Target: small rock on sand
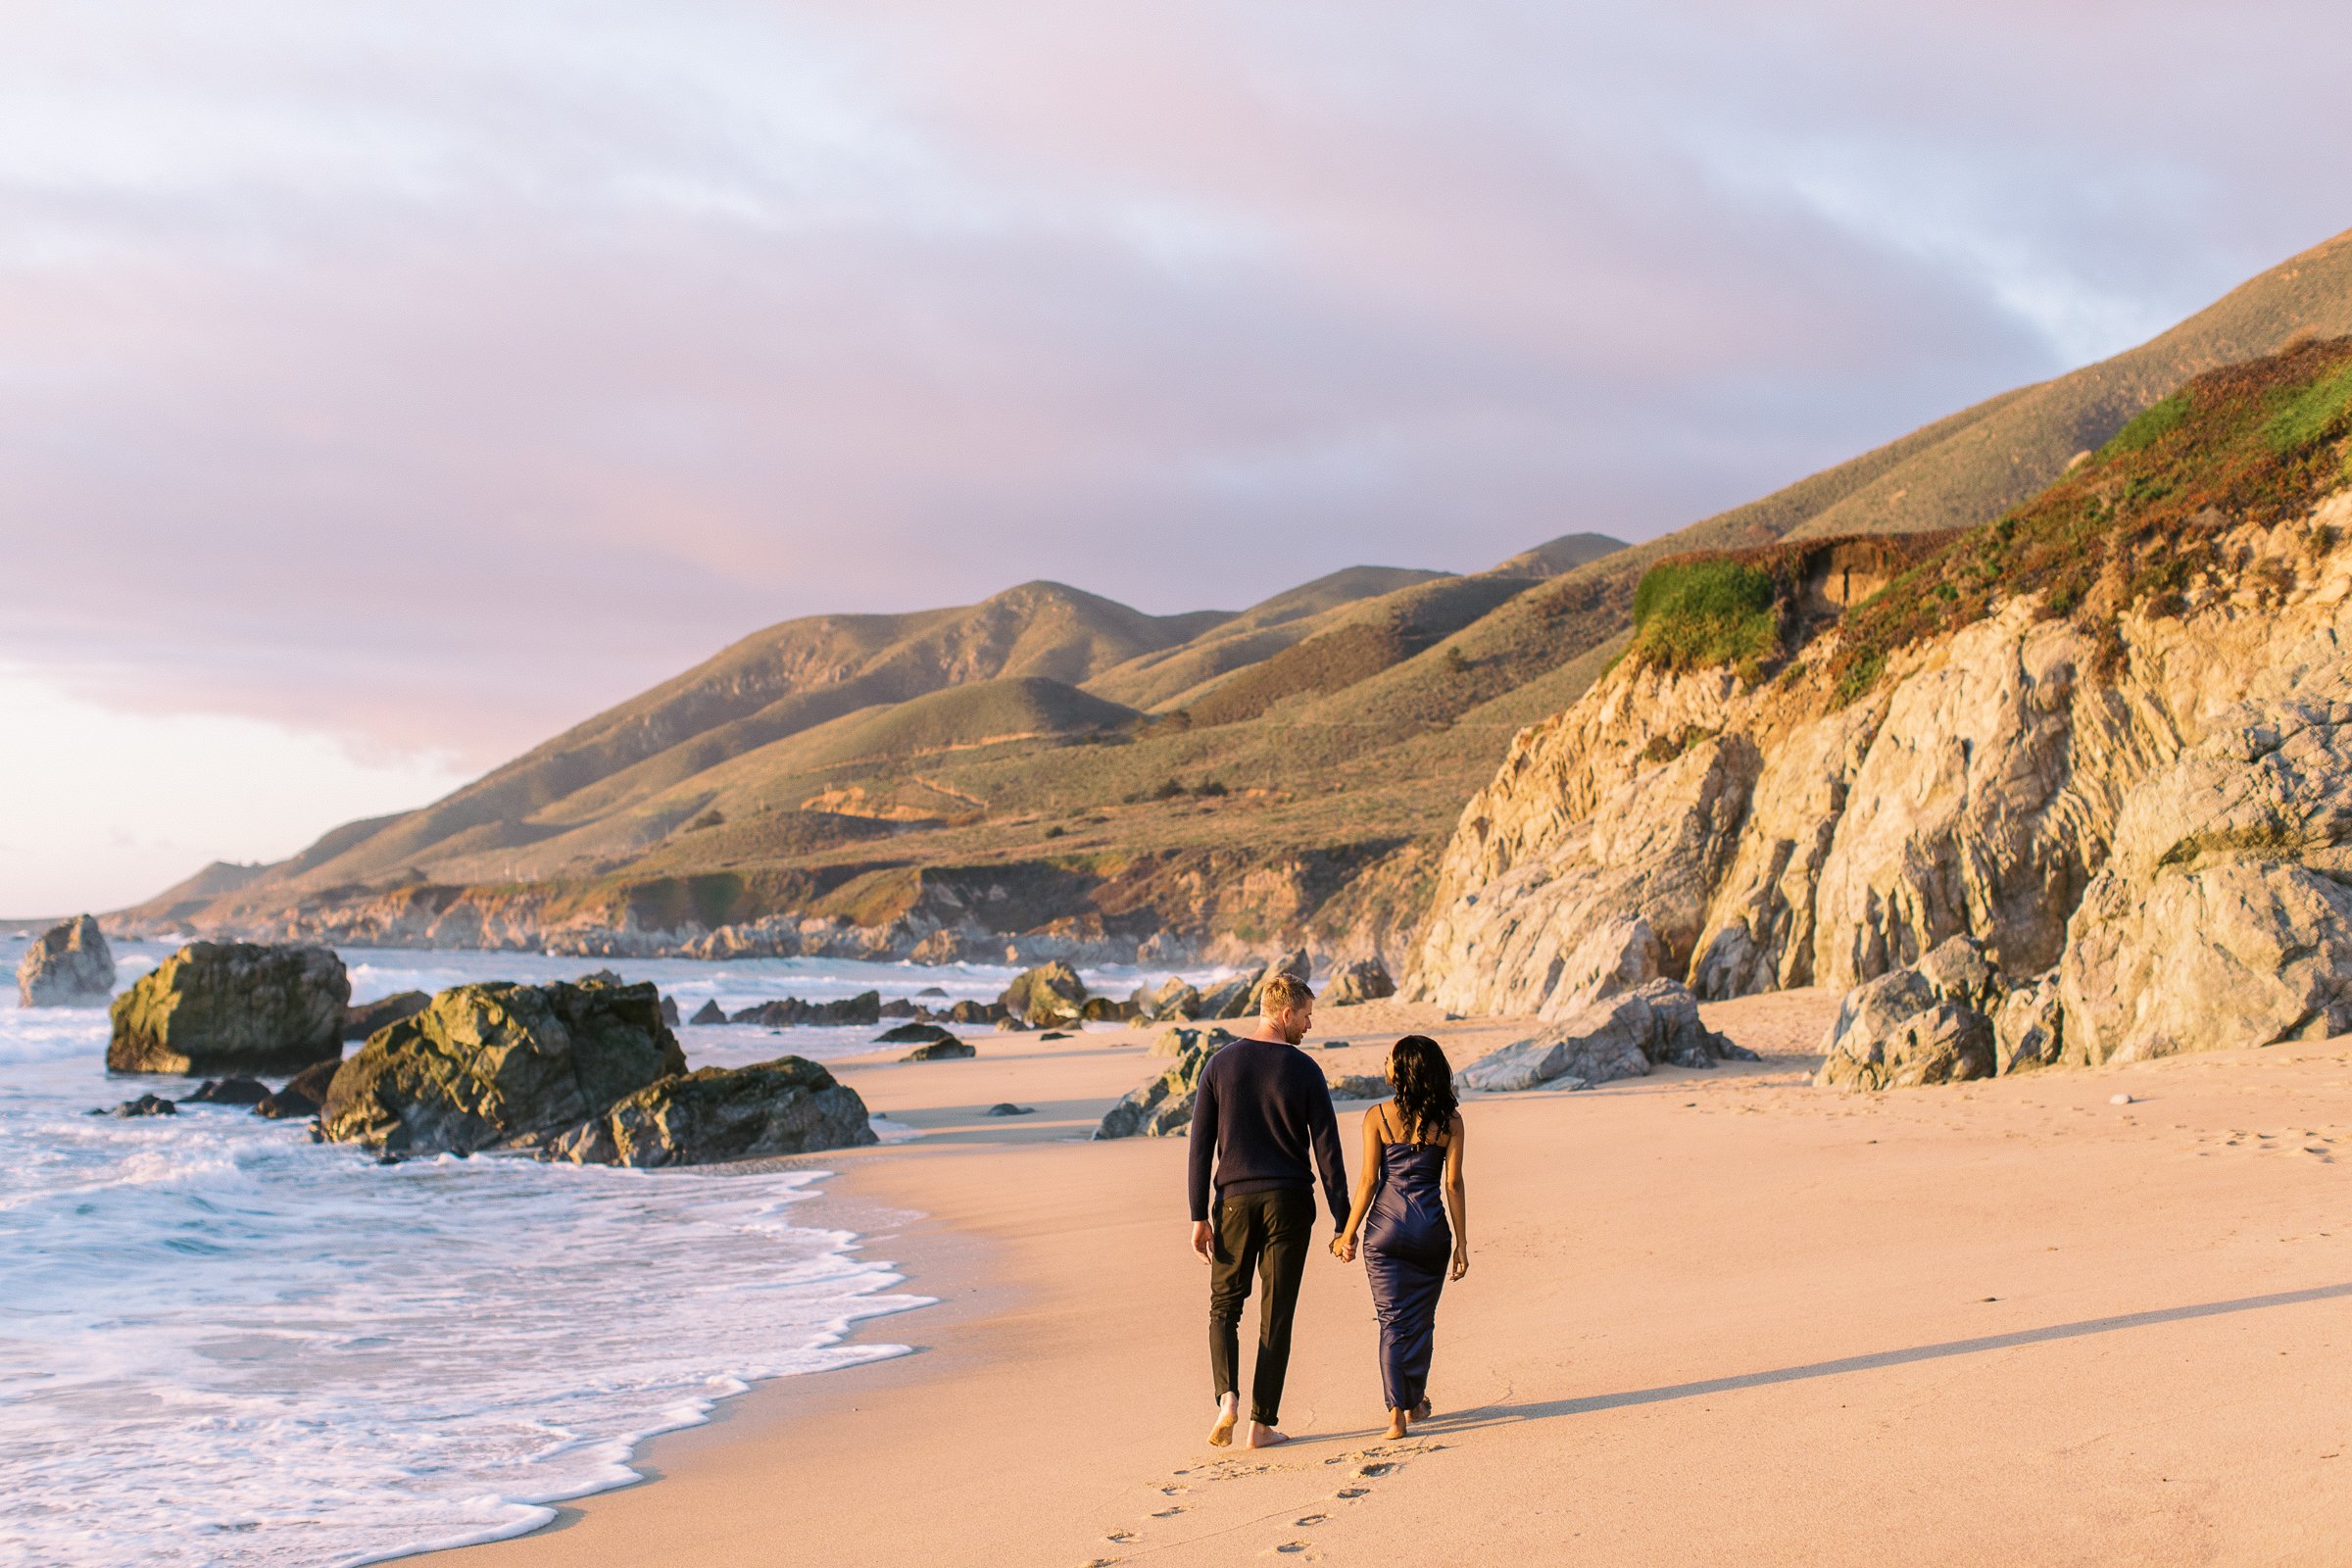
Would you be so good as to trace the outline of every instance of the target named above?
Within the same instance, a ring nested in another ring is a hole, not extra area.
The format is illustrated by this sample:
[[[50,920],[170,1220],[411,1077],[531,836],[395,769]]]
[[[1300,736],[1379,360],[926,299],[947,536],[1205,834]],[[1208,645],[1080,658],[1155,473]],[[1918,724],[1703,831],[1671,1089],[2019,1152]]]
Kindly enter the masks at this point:
[[[984,1114],[994,1117],[1016,1116],[1034,1114],[1035,1107],[1021,1105],[1010,1102],[1000,1102],[989,1107]]]

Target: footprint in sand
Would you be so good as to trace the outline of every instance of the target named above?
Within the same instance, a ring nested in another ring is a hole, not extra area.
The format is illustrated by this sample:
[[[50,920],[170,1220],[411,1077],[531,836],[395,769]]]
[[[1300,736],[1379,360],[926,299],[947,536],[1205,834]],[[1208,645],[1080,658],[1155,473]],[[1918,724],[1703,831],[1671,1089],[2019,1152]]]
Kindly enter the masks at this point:
[[[1300,1528],[1308,1528],[1324,1522],[1327,1516],[1319,1513],[1299,1517],[1294,1521],[1295,1526]]]
[[[1286,1554],[1306,1552],[1309,1548],[1309,1544],[1304,1542],[1290,1542],[1279,1544],[1272,1548],[1277,1553],[1282,1553]]]
[[[1376,1478],[1387,1475],[1395,1466],[1387,1461],[1363,1464],[1357,1471],[1358,1476],[1369,1478]]]
[[[1370,1489],[1358,1487],[1341,1489],[1335,1495],[1342,1499],[1354,1499],[1369,1494]]]
[[[1152,1513],[1152,1518],[1169,1518],[1183,1513],[1185,1510],[1180,1504]]]

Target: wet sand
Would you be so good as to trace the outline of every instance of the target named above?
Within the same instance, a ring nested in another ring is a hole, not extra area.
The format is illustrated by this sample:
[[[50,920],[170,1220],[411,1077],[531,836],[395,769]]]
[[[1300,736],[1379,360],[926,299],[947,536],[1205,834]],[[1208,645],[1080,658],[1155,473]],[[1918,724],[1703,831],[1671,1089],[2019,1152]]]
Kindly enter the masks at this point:
[[[925,1131],[919,1141],[804,1162],[836,1172],[818,1218],[858,1230],[940,1305],[861,1325],[859,1339],[913,1344],[917,1353],[857,1370],[772,1382],[640,1452],[650,1483],[584,1500],[537,1535],[449,1554],[455,1568],[514,1564],[1327,1563],[2336,1563],[2352,1556],[2352,1040],[1861,1097],[1808,1087],[1829,998],[1804,991],[1709,1006],[1708,1020],[1767,1058],[1563,1093],[1475,1099],[1468,1107],[1473,1273],[1446,1293],[1432,1389],[1440,1418],[1386,1444],[1362,1271],[1318,1257],[1307,1275],[1284,1418],[1294,1444],[1262,1452],[1209,1449],[1203,1268],[1186,1248],[1181,1139],[1079,1143],[1110,1102],[1158,1068],[1136,1034],[1094,1031],[1065,1042],[977,1033],[977,1060],[906,1065],[875,1058],[840,1069],[877,1110]],[[1518,1020],[1446,1021],[1433,1009],[1385,1004],[1324,1012],[1317,1033],[1362,1043],[1321,1054],[1336,1072],[1375,1071],[1386,1039],[1422,1027],[1462,1060],[1528,1032]],[[1027,1118],[981,1115],[1004,1099],[1039,1107]]]

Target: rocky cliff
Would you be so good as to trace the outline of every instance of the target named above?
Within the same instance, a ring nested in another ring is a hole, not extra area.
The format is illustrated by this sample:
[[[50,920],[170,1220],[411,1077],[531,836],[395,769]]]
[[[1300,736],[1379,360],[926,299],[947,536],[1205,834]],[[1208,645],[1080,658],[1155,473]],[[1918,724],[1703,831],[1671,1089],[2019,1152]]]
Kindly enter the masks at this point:
[[[1642,589],[1654,602],[1625,659],[1575,706],[1519,735],[1498,774],[1470,804],[1447,850],[1408,994],[1462,1011],[1566,1012],[1664,975],[1714,998],[1811,983],[1851,990],[1967,937],[1995,975],[1982,1007],[2036,985],[2056,998],[2059,1057],[2099,1060],[2326,1034],[2352,1026],[2352,562],[2347,432],[2352,430],[2352,340],[2336,340],[2203,378],[2131,426],[2037,501],[1986,528],[1941,537],[1911,562],[1885,561],[1885,588],[1838,602],[1836,540],[1659,567]],[[1989,1018],[1983,1050],[1952,1058],[1993,1066]]]

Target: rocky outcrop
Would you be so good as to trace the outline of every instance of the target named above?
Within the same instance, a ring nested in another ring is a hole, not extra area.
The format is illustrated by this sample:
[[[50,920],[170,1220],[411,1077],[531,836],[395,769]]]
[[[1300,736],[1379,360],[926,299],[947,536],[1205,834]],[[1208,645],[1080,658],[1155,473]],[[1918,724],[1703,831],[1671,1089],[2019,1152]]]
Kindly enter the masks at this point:
[[[723,1025],[729,1022],[728,1016],[713,998],[707,1001],[688,1020],[689,1024],[696,1026]]]
[[[2327,1037],[2352,1031],[2352,682],[2338,662],[2298,680],[2300,698],[2250,704],[2230,712],[2194,750],[2133,792],[2126,805],[2112,854],[2075,914],[2060,977],[2066,1058],[2092,1063]]]
[[[1147,1022],[1195,1019],[1200,1015],[1202,997],[1198,989],[1178,976],[1171,976],[1156,988],[1138,987],[1130,1000],[1137,1005],[1137,1016]]]
[[[2060,1061],[2063,1045],[2063,1002],[2057,970],[2015,984],[2000,1002],[1992,1017],[1995,1074],[2004,1075]]]
[[[1708,1068],[1720,1059],[1753,1056],[1704,1026],[1693,995],[1677,981],[1656,980],[1625,993],[1591,1003],[1556,1028],[1491,1054],[1455,1073],[1459,1088],[1491,1092],[1521,1091],[1539,1087],[1583,1088],[1624,1077],[1648,1075],[1657,1063]]]
[[[997,1001],[1006,1013],[1036,1029],[1079,1022],[1090,994],[1078,974],[1068,963],[1057,959],[1019,973]]]
[[[122,1119],[128,1119],[155,1116],[171,1116],[178,1113],[173,1102],[152,1094],[146,1094],[109,1108],[93,1110],[91,1115],[107,1115]]]
[[[323,1103],[333,1077],[340,1065],[339,1061],[321,1061],[296,1075],[277,1090],[267,1096],[255,1105],[255,1114],[271,1119],[303,1119],[317,1116]]]
[[[1183,1134],[1189,1129],[1200,1076],[1212,1054],[1232,1038],[1216,1030],[1182,1054],[1164,1072],[1119,1101],[1102,1118],[1093,1136],[1095,1140],[1108,1140],[1140,1135],[1157,1137]]]
[[[1874,1090],[1991,1077],[1996,1067],[1994,1013],[2001,1007],[2006,992],[1978,943],[1955,936],[1913,964],[1885,973],[1849,992],[1824,1040],[1825,1060],[1814,1081],[1821,1085]]]
[[[1261,961],[1202,991],[1198,1011],[1192,1015],[1199,1019],[1221,1020],[1254,1016],[1253,1002],[1265,977],[1268,966]]]
[[[1378,957],[1342,962],[1328,977],[1318,1000],[1327,1005],[1336,1006],[1353,1005],[1394,996],[1397,988],[1388,969]]]
[[[1726,669],[1672,672],[1629,659],[1567,711],[1521,734],[1495,780],[1471,803],[1448,848],[1406,996],[1467,1013],[1562,1013],[1665,976],[1713,999],[1812,983],[1853,993],[1889,974],[1908,977],[1855,999],[1824,1081],[1852,1085],[1928,1081],[2352,1029],[2352,898],[2339,889],[2334,706],[2352,702],[2340,665],[2352,649],[2352,554],[2333,543],[2352,531],[2352,495],[2338,493],[2305,517],[2261,524],[2219,521],[2193,546],[2218,566],[2152,611],[2104,611],[2080,624],[2027,593],[1962,628],[1902,647],[1855,691],[1829,678],[1841,635],[1833,623],[1778,678],[1746,684]],[[2003,982],[1999,994],[1964,1006],[1919,978],[1924,960],[1957,937]]]
[[[224,1079],[206,1079],[195,1092],[179,1098],[179,1103],[212,1103],[253,1107],[270,1096],[267,1086],[257,1080],[240,1076]]]
[[[976,1047],[952,1036],[923,1043],[901,1058],[907,1062],[922,1062],[955,1059],[969,1059],[976,1056]]]
[[[431,1002],[429,994],[419,991],[409,991],[391,995],[366,1003],[352,1004],[346,1008],[341,1034],[343,1041],[363,1041],[379,1029],[419,1012]]]
[[[96,920],[87,913],[50,928],[29,945],[17,969],[21,1007],[106,1005],[112,996],[117,972],[111,951]]]
[[[1211,1025],[1198,1027],[1172,1027],[1161,1031],[1153,1038],[1150,1054],[1156,1056],[1181,1057],[1204,1046],[1211,1051],[1237,1038],[1222,1027]]]
[[[1328,1078],[1330,1097],[1336,1102],[1377,1102],[1394,1098],[1394,1089],[1384,1076],[1373,1074],[1356,1074]]]
[[[793,1027],[873,1027],[881,1021],[881,1000],[879,992],[868,991],[850,998],[826,1002],[808,1002],[793,997],[766,1002],[739,1010],[726,1019],[727,1023],[774,1028]]]
[[[341,959],[327,948],[201,943],[185,946],[114,1001],[107,1063],[111,1071],[189,1074],[289,1072],[339,1055],[350,985]]]
[[[906,1045],[952,1041],[957,1038],[953,1031],[934,1023],[918,1021],[899,1025],[885,1031],[876,1038],[875,1044],[892,1045]]]
[[[1621,673],[1565,712],[1519,735],[1494,781],[1473,799],[1441,866],[1435,904],[1409,996],[1466,1013],[1518,1013],[1565,1021],[1592,1001],[1687,972],[1718,882],[1731,862],[1762,758],[1754,739],[1729,725],[1743,708],[1741,688],[1730,670],[1676,677],[1645,670]]]
[[[665,1076],[616,1101],[608,1110],[546,1144],[544,1157],[574,1162],[645,1167],[709,1164],[871,1145],[877,1142],[866,1107],[856,1092],[838,1083],[824,1067],[796,1055],[742,1068],[710,1068]]]
[[[461,986],[441,992],[424,1011],[380,1031],[335,1072],[319,1116],[323,1137],[394,1152],[471,1152],[572,1130],[662,1077],[684,1073],[685,1062],[675,1038],[661,1019],[658,991],[651,985],[580,985],[559,982],[541,986],[496,983]]]

